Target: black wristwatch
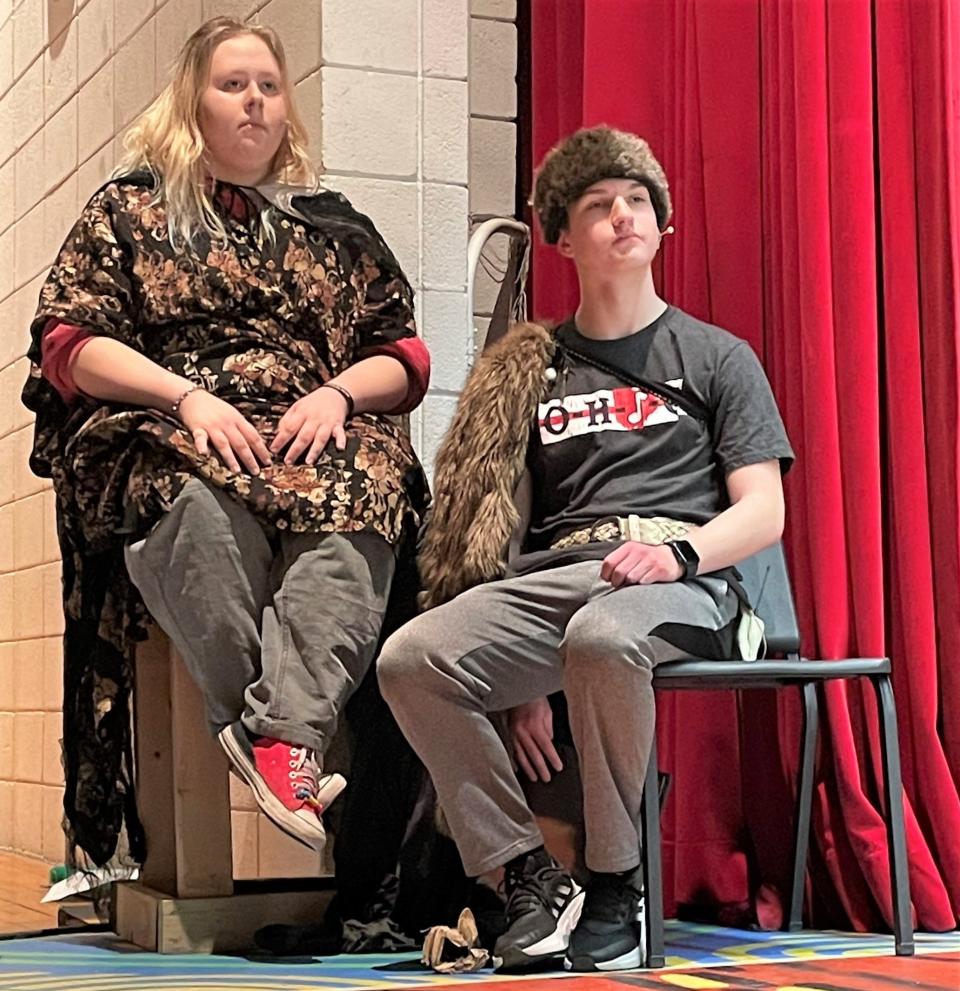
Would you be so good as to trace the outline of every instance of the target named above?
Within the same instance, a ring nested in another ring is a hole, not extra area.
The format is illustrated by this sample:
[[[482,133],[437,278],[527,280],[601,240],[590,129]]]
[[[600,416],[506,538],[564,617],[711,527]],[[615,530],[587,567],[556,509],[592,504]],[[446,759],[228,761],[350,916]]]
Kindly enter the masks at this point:
[[[699,555],[687,540],[667,540],[666,545],[670,548],[682,569],[682,578],[687,579],[697,575],[700,561]]]

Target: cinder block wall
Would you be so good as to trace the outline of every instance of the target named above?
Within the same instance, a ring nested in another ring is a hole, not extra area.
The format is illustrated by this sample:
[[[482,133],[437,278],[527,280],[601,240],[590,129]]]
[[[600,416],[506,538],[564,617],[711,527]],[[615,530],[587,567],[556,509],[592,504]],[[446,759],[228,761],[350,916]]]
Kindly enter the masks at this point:
[[[518,57],[517,0],[472,0],[470,27],[470,167],[469,205],[472,229],[490,216],[514,216],[517,178],[517,124],[518,102],[516,81]],[[481,347],[500,286],[490,273],[503,270],[509,247],[507,235],[497,235],[489,241],[485,255],[492,263],[478,269],[473,304],[475,336],[471,349],[474,353]]]
[[[189,33],[210,15],[228,14],[272,25],[284,39],[301,107],[330,186],[341,189],[378,224],[416,288],[420,328],[435,357],[434,387],[411,423],[415,443],[429,467],[471,359],[473,337],[466,291],[466,244],[470,213],[513,213],[516,0],[0,0],[0,848],[57,863],[63,858],[59,745],[62,696],[60,570],[51,487],[28,471],[33,418],[18,401],[27,370],[27,332],[44,275],[81,206],[119,161],[120,133],[165,83],[170,62]],[[318,869],[317,859],[274,829],[256,810],[249,793],[232,781],[234,858],[237,877],[312,874]]]

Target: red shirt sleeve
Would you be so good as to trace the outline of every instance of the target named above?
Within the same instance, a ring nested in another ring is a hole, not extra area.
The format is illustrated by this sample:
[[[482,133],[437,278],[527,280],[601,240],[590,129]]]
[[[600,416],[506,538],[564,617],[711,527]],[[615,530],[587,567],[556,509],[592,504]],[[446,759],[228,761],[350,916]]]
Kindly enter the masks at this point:
[[[390,414],[399,414],[411,412],[421,403],[429,385],[431,364],[430,354],[424,342],[419,337],[409,337],[362,350],[362,358],[378,355],[385,355],[394,358],[402,363],[407,371],[408,381],[408,390],[406,395],[398,406],[386,412]]]
[[[41,341],[41,373],[58,392],[65,403],[69,405],[79,398],[82,393],[76,386],[71,370],[72,363],[77,354],[94,336],[82,328],[51,318],[44,329]]]

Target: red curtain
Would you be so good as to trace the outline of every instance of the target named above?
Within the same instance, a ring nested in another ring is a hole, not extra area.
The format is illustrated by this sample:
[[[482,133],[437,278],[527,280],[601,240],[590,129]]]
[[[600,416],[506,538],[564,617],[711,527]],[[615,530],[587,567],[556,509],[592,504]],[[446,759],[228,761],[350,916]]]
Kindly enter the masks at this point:
[[[799,459],[787,482],[788,548],[806,655],[820,658],[891,655],[901,735],[912,892],[917,924],[927,930],[952,930],[960,917],[960,491],[958,483],[958,268],[960,264],[960,31],[956,0],[531,0],[533,143],[535,162],[560,137],[583,125],[605,122],[646,136],[671,178],[676,236],[664,240],[657,280],[666,299],[749,340],[765,364]],[[664,822],[667,912],[684,906],[732,921],[779,925],[788,883],[800,713],[792,692],[731,695],[672,693],[660,698],[658,735],[663,765],[675,775]],[[813,924],[875,930],[891,923],[875,704],[868,684],[835,682],[824,693],[807,906]],[[551,249],[536,245],[532,297],[540,317],[563,317],[576,306],[576,275]]]

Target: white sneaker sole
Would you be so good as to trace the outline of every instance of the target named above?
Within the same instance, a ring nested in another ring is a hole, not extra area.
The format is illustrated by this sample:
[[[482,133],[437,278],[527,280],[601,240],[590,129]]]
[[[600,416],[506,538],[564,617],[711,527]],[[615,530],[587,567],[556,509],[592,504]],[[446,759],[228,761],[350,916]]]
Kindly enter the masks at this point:
[[[637,947],[611,960],[598,962],[590,958],[576,958],[572,961],[568,956],[564,960],[564,966],[567,971],[588,972],[619,971],[639,969],[644,966],[644,953],[642,945]]]
[[[252,791],[259,807],[278,828],[318,853],[323,852],[326,841],[326,835],[321,819],[317,815],[314,821],[300,816],[288,809],[270,790],[233,734],[233,726],[227,726],[217,736],[233,767]],[[346,779],[340,774],[324,775],[324,781],[318,793],[318,800],[325,810],[346,786]]]
[[[636,919],[639,939],[639,944],[633,949],[611,960],[598,962],[589,957],[576,958],[572,959],[567,955],[564,960],[564,968],[569,971],[586,972],[613,971],[641,969],[646,967],[646,930],[645,903],[641,903]]]

